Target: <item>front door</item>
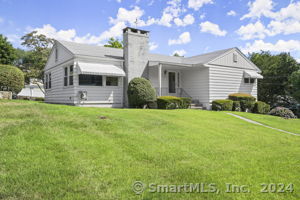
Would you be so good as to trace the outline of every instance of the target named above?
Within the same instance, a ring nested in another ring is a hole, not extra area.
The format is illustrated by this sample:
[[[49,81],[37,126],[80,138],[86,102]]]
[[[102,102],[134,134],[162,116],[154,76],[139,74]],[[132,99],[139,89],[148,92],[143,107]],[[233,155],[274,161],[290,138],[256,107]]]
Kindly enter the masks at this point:
[[[176,73],[174,72],[168,72],[168,85],[169,93],[172,94],[176,93]]]

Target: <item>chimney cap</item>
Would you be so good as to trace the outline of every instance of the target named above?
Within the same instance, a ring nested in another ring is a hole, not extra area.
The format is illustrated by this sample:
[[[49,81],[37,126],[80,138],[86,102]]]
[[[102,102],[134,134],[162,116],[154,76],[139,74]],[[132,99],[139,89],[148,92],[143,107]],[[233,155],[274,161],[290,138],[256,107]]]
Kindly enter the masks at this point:
[[[131,32],[145,34],[150,32],[148,31],[139,29],[130,27],[127,27],[123,29],[123,33],[128,32],[129,29]]]

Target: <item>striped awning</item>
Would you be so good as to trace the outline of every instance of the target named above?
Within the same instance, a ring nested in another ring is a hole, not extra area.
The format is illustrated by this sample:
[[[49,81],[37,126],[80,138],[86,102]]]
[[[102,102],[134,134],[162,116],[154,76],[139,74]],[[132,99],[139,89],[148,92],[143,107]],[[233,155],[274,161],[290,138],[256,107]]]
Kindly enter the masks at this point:
[[[125,76],[125,72],[120,67],[110,64],[92,63],[90,63],[78,62],[78,66],[79,68],[78,73],[80,74],[95,75],[99,75],[114,76],[123,77]]]
[[[244,70],[244,77],[247,78],[262,79],[263,79],[263,76],[255,71],[249,70]]]

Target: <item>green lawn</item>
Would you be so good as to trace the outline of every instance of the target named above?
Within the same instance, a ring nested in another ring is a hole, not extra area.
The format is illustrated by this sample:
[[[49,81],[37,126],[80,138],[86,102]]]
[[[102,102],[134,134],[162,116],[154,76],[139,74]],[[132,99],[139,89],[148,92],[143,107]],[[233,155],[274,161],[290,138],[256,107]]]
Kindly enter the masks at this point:
[[[231,112],[233,113],[252,120],[257,121],[266,125],[281,129],[295,133],[300,134],[300,120],[298,119],[289,119],[289,120],[282,118],[268,115],[254,114],[242,112]]]
[[[83,108],[24,101],[0,101],[0,199],[85,199],[89,200],[98,199],[179,199],[251,199],[273,200],[300,199],[300,137],[281,133],[274,130],[251,124],[221,112],[190,110],[150,110]],[[148,187],[141,195],[136,195],[132,190],[132,184],[138,180],[147,185],[151,183],[159,185],[182,185],[186,183],[215,183],[220,193],[150,193]],[[279,120],[278,128],[299,132],[300,120],[284,120],[285,126],[280,118],[247,114],[247,116],[275,126]],[[295,192],[273,193],[260,193],[262,183],[282,183],[286,185],[293,183]],[[251,192],[245,193],[225,193],[225,183],[231,183],[237,185],[247,185]],[[103,115],[108,119],[100,119]]]

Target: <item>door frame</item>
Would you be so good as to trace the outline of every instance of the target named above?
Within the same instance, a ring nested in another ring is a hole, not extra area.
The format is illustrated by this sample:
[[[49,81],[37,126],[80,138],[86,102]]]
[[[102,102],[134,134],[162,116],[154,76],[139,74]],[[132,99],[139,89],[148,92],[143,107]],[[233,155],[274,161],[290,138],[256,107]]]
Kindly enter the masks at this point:
[[[167,73],[167,89],[168,95],[173,96],[177,96],[178,94],[178,80],[179,76],[178,78],[178,72],[180,75],[180,71],[174,70],[168,70]],[[175,73],[175,93],[170,93],[169,86],[169,75],[170,71],[171,73]]]

